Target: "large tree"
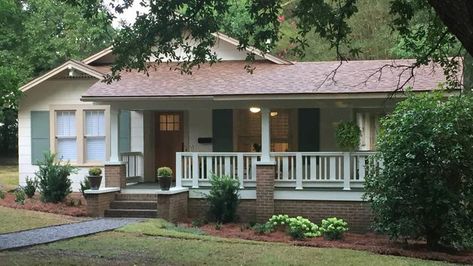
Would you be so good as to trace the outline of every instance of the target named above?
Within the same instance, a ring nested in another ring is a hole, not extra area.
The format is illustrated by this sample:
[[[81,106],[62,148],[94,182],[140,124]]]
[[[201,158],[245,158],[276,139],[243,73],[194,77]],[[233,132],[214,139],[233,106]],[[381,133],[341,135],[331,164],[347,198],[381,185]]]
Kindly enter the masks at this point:
[[[147,62],[155,55],[157,63],[163,63],[158,55],[165,54],[169,59],[182,61],[178,68],[185,73],[191,72],[192,67],[206,62],[215,63],[218,59],[209,47],[214,43],[213,32],[230,27],[224,18],[235,12],[235,3],[245,3],[239,10],[245,12],[238,32],[235,36],[240,42],[241,49],[253,46],[264,51],[272,51],[280,37],[280,16],[283,12],[283,6],[289,5],[296,20],[298,34],[291,40],[295,45],[294,51],[303,56],[307,46],[307,36],[314,33],[326,40],[340,61],[350,60],[363,51],[363,47],[357,46],[349,20],[359,12],[360,3],[356,0],[300,0],[296,1],[280,0],[248,0],[244,1],[226,0],[182,0],[178,1],[158,0],[139,0],[139,4],[148,7],[149,12],[140,14],[134,24],[124,26],[114,43],[114,52],[120,56],[113,68],[113,72],[108,81],[119,78],[119,73],[125,69],[137,69],[146,72],[149,66]],[[417,60],[415,64],[406,67],[411,69],[433,61],[441,64],[453,85],[459,86],[457,78],[459,66],[458,57],[466,52],[473,53],[473,26],[470,15],[473,9],[473,3],[467,0],[448,1],[442,0],[394,0],[390,2],[389,11],[393,18],[388,25],[404,39],[403,48],[411,49]],[[109,8],[109,19],[113,19],[115,15],[132,5],[136,0],[110,1],[98,0],[64,0],[81,6],[87,17],[94,17],[97,11],[105,5]],[[176,46],[182,46],[189,56],[181,57],[173,52]],[[251,61],[253,55],[249,54],[247,59]],[[198,43],[191,43],[189,36]]]

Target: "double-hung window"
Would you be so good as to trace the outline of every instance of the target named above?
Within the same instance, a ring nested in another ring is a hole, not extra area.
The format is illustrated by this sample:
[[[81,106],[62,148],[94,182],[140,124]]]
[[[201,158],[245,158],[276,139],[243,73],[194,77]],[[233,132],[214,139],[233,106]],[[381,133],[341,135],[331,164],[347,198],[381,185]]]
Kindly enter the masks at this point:
[[[58,158],[67,161],[76,162],[78,157],[77,148],[77,142],[76,119],[76,111],[56,111],[56,150]]]
[[[100,161],[104,161],[106,152],[105,136],[106,138],[105,129],[105,112],[102,110],[84,110],[85,119],[84,128],[85,154],[85,161],[89,162]]]

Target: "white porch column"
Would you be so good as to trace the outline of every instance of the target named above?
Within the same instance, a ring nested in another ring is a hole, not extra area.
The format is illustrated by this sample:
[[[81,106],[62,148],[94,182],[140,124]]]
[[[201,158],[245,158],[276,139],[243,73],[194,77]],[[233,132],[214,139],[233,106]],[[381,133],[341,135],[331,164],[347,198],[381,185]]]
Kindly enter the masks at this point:
[[[119,146],[119,139],[118,135],[119,129],[119,109],[113,106],[110,106],[110,157],[108,161],[108,163],[120,163],[119,150],[118,152]]]
[[[262,154],[260,162],[271,162],[270,153],[270,109],[262,106],[261,111],[261,150]]]

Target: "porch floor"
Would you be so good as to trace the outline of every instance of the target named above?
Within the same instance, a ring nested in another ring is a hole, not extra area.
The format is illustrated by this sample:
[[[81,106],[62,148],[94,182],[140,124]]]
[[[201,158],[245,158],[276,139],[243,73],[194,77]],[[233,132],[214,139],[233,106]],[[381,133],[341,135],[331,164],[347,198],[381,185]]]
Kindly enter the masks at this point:
[[[126,188],[122,189],[120,193],[127,194],[153,194],[157,192],[160,188],[159,183],[155,182],[141,182],[137,183],[127,183],[127,184]],[[171,188],[176,186],[174,182],[171,184]]]

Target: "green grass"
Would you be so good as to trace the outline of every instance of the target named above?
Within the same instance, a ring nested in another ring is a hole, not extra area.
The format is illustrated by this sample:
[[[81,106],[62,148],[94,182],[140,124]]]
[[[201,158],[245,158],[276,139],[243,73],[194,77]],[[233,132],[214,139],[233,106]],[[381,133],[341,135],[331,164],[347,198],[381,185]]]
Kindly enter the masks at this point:
[[[141,265],[145,264],[184,265],[328,265],[446,265],[439,262],[424,261],[410,258],[380,255],[364,252],[342,249],[327,249],[300,247],[284,244],[223,239],[217,237],[203,236],[199,230],[187,231],[173,227],[159,220],[150,220],[142,223],[127,226],[116,231],[103,233],[21,250],[0,253],[0,261],[6,265]]]
[[[0,206],[0,233],[4,233],[17,231],[41,227],[60,224],[68,223],[77,221],[81,218],[75,218],[67,216],[33,211],[18,209],[8,208]]]
[[[9,190],[14,188],[18,186],[19,182],[18,170],[18,166],[16,165],[0,165],[0,187],[3,187],[4,190]]]

